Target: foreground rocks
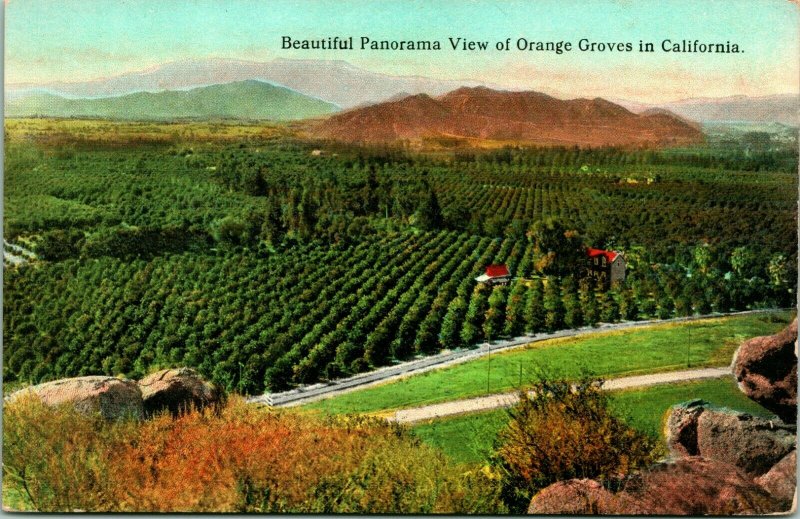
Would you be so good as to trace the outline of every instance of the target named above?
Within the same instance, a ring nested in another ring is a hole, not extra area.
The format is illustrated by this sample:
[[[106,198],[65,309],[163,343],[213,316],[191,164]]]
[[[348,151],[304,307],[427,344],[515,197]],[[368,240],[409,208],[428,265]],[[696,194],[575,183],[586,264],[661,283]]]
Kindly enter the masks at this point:
[[[226,397],[223,391],[212,384],[205,381],[196,371],[188,368],[178,368],[161,371],[148,376],[138,382],[130,380],[103,376],[90,376],[62,379],[25,388],[6,397],[6,404],[11,404],[27,396],[36,396],[47,406],[71,405],[79,412],[87,414],[99,413],[104,418],[110,420],[125,418],[142,419],[166,410],[175,416],[191,409],[219,408],[225,401]]]
[[[776,498],[789,502],[793,501],[796,485],[796,473],[797,467],[796,450],[790,453],[774,466],[764,475],[756,479],[755,482]]]
[[[180,368],[159,371],[146,377],[138,382],[142,395],[145,414],[150,416],[166,409],[175,416],[192,408],[203,409],[210,407],[219,407],[224,401],[224,393],[212,384],[205,381],[195,370],[188,368]]]
[[[743,393],[781,418],[771,420],[712,406],[699,399],[674,406],[668,415],[665,432],[671,459],[620,481],[614,481],[612,490],[593,480],[562,481],[549,486],[533,497],[528,510],[533,514],[628,514],[695,515],[761,514],[787,512],[792,509],[796,488],[796,413],[797,358],[796,354],[797,319],[788,328],[772,336],[754,338],[743,343],[735,354],[731,368]]]
[[[9,396],[7,403],[12,403],[25,396],[36,395],[46,406],[71,405],[80,412],[88,414],[98,413],[108,420],[112,420],[129,417],[139,419],[143,417],[143,405],[141,392],[134,381],[102,376],[88,376],[82,377],[63,379],[25,388]]]
[[[677,458],[697,455],[733,465],[751,476],[758,476],[766,473],[778,462],[795,449],[796,427],[776,420],[769,420],[742,413],[720,408],[715,408],[700,400],[696,400],[673,407],[667,422],[666,431],[667,445],[672,455]]]
[[[531,502],[528,512],[532,514],[615,514],[701,515],[762,514],[788,510],[790,504],[771,495],[736,468],[720,462],[699,457],[687,457],[673,462],[659,464],[620,483],[621,490],[613,493],[594,480],[573,480],[557,483],[548,487],[536,495]]]
[[[771,336],[757,337],[744,342],[739,348],[733,358],[732,371],[738,382],[740,390],[749,397],[776,414],[786,423],[796,423],[797,415],[797,358],[796,354],[797,328],[797,318],[789,326],[779,333]]]

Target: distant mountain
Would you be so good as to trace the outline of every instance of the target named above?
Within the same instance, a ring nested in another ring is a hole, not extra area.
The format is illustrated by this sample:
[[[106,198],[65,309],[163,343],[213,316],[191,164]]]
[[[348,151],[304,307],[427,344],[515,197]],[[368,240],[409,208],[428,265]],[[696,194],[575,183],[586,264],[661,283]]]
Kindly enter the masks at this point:
[[[668,114],[636,115],[623,107],[600,98],[560,100],[541,93],[500,91],[482,87],[470,88],[464,87],[436,98],[421,94],[394,101],[342,112],[312,125],[310,132],[317,137],[352,142],[389,142],[401,139],[420,139],[428,137],[455,137],[473,139],[525,142],[546,145],[571,145],[592,146],[615,145],[671,145],[701,142],[704,136],[696,127]]]
[[[666,109],[682,117],[702,123],[719,122],[776,122],[796,126],[800,123],[798,112],[800,108],[800,96],[793,93],[760,97],[737,96],[718,98],[696,98],[658,104],[645,104],[622,100],[614,101],[636,113],[655,108]]]
[[[43,90],[66,97],[99,97],[116,96],[138,92],[156,92],[166,90],[174,90],[254,79],[281,85],[301,93],[347,108],[384,101],[400,93],[439,95],[462,86],[478,86],[481,82],[439,80],[416,76],[394,76],[370,72],[340,60],[295,60],[279,58],[268,62],[261,62],[227,59],[186,60],[168,63],[143,71],[127,73],[118,76],[83,82],[55,82],[44,84],[7,84],[7,95],[16,96],[31,90]]]
[[[163,120],[187,118],[219,118],[293,120],[312,118],[330,114],[340,110],[337,106],[296,92],[289,89],[254,80],[247,80],[238,82],[202,87],[181,91],[164,91],[156,93],[142,92],[114,97],[94,98],[68,98],[50,93],[34,93],[9,99],[6,104],[6,115],[11,117],[30,116],[73,117],[94,117],[136,120]]]

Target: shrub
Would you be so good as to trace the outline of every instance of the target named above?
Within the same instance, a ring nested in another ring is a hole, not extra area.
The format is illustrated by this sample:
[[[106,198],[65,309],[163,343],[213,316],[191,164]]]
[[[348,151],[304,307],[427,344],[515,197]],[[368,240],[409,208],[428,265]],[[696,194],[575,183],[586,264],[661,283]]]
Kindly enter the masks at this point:
[[[608,479],[623,476],[632,470],[652,463],[658,455],[656,442],[648,436],[637,431],[611,413],[606,395],[600,389],[601,381],[586,378],[575,384],[562,380],[538,382],[530,393],[521,391],[519,403],[509,411],[510,421],[506,428],[500,432],[493,461],[503,476],[503,497],[513,513],[524,513],[534,492],[554,482],[574,478]]]
[[[81,415],[69,409],[46,408],[36,400],[6,407],[4,419],[4,469],[8,491],[27,495],[31,508],[41,511],[142,512],[275,512],[496,513],[504,510],[496,481],[479,472],[472,474],[446,460],[444,455],[422,444],[403,428],[378,419],[339,418],[323,420],[298,413],[272,412],[251,406],[233,398],[218,415],[193,411],[176,418],[166,413],[144,422],[106,422],[97,417]]]

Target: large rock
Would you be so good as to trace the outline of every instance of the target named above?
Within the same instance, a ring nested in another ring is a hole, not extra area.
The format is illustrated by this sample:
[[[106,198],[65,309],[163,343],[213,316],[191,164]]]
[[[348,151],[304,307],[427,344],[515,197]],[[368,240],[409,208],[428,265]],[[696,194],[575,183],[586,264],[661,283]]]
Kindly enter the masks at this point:
[[[770,469],[767,473],[755,480],[755,482],[776,498],[791,504],[795,494],[797,462],[796,451],[793,451]]]
[[[700,457],[687,457],[671,463],[659,465],[655,469],[643,474],[640,486],[630,485],[626,493],[649,514],[664,515],[710,515],[759,514],[785,511],[789,509],[785,502],[774,499],[748,476],[730,464]]]
[[[732,370],[741,390],[749,397],[775,413],[786,423],[796,423],[797,415],[797,358],[796,353],[797,327],[797,318],[790,326],[779,333],[771,336],[757,337],[744,342],[735,353],[732,364]]]
[[[587,479],[574,479],[555,483],[538,492],[532,499],[528,509],[528,514],[561,514],[566,515],[613,514],[621,508],[626,509],[628,513],[644,513],[636,509],[635,503],[621,503],[625,497],[616,495],[605,488],[598,481]]]
[[[778,420],[773,421],[726,409],[712,407],[702,401],[693,401],[673,407],[667,422],[666,436],[669,450],[673,457],[683,457],[696,455],[733,465],[753,477],[765,474],[779,461],[795,448],[796,426],[784,424]]]
[[[602,487],[598,482],[589,480],[574,480],[556,483],[544,489],[532,499],[528,512],[532,514],[617,514],[632,515],[644,514],[667,515],[706,515],[761,514],[787,511],[791,505],[782,500],[776,499],[735,467],[725,463],[700,457],[686,457],[673,462],[658,464],[647,471],[634,475],[626,481],[621,491],[614,493]]]
[[[705,410],[707,403],[702,400],[697,399],[691,401],[673,406],[667,420],[665,434],[669,451],[675,456],[680,457],[698,455],[699,451],[697,440],[697,422],[699,417]]]
[[[145,414],[150,416],[163,410],[168,410],[176,416],[192,408],[203,409],[208,407],[217,408],[225,401],[225,394],[212,384],[205,381],[195,370],[188,368],[178,368],[159,371],[144,378],[138,382],[142,394]]]
[[[12,403],[20,398],[30,395],[35,395],[47,406],[70,405],[80,412],[88,414],[97,413],[110,420],[129,417],[139,419],[143,417],[143,407],[142,394],[135,382],[106,376],[87,376],[81,377],[62,379],[25,388],[12,394],[8,397],[7,402]]]

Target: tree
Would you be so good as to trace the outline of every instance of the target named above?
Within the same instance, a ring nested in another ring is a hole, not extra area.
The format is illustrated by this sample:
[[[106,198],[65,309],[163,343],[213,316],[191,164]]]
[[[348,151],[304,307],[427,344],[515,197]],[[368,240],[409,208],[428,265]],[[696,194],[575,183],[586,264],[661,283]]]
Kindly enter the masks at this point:
[[[564,325],[564,316],[565,312],[559,288],[559,284],[557,278],[550,276],[545,279],[544,297],[543,301],[545,312],[545,317],[544,326],[547,331],[551,332],[562,329]]]
[[[475,344],[482,336],[482,332],[481,328],[483,320],[488,304],[488,297],[486,293],[489,288],[484,285],[478,285],[475,290],[469,304],[463,325],[461,331],[461,338],[462,344],[466,346]]]
[[[543,303],[543,291],[541,279],[535,279],[533,283],[533,287],[529,290],[525,304],[524,316],[525,320],[525,331],[529,333],[535,333],[543,330],[545,322],[545,311]]]
[[[585,264],[585,250],[581,236],[576,230],[568,228],[562,221],[554,218],[549,218],[535,222],[529,233],[533,241],[535,250],[538,256],[537,269],[544,274],[561,276],[577,274],[582,270]]]
[[[511,290],[507,304],[505,322],[503,328],[503,333],[508,336],[514,337],[519,335],[523,332],[525,324],[524,315],[523,317],[525,297],[527,290],[525,284],[521,282],[516,282]]]
[[[488,341],[499,336],[503,328],[503,324],[505,320],[505,309],[507,293],[506,287],[500,286],[494,288],[488,299],[488,308],[486,312],[483,327],[484,334]]]
[[[654,439],[628,425],[612,411],[606,393],[601,390],[602,381],[585,378],[576,383],[560,380],[545,380],[534,385],[531,392],[521,390],[519,403],[509,411],[509,423],[498,435],[498,448],[492,462],[503,476],[503,496],[512,513],[525,513],[533,495],[539,490],[555,482],[575,478],[609,479],[623,476],[633,471],[647,466],[656,460],[659,451]]]
[[[246,243],[249,239],[248,227],[246,223],[240,219],[232,216],[228,216],[216,222],[212,229],[212,235],[215,241],[231,245],[240,245]]]
[[[564,324],[569,328],[577,328],[583,325],[584,317],[578,294],[577,287],[573,276],[568,276],[562,279],[561,287],[564,310]]]
[[[600,317],[600,313],[597,300],[593,278],[587,277],[581,280],[579,290],[579,302],[583,312],[584,323],[593,326],[597,324]]]
[[[415,218],[414,222],[417,227],[423,230],[432,230],[441,228],[443,221],[442,212],[435,191],[425,182],[425,191],[422,200],[415,213]]]
[[[461,296],[457,296],[452,300],[448,306],[447,311],[443,319],[441,329],[439,335],[439,342],[442,347],[447,349],[457,347],[461,345],[460,331],[461,323],[467,311],[467,305],[465,301]]]

